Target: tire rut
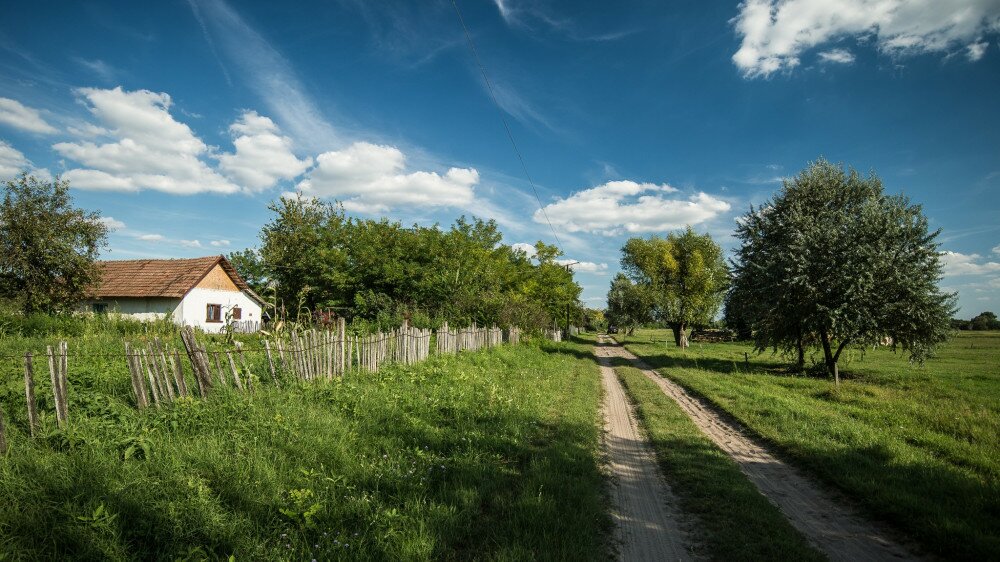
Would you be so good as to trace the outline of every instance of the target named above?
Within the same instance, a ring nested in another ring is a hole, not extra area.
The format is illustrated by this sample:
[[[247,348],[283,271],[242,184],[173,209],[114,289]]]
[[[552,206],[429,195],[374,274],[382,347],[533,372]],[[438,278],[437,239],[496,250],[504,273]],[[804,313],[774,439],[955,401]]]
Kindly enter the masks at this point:
[[[608,354],[629,360],[679,405],[702,431],[737,463],[741,470],[766,498],[778,507],[794,527],[831,560],[855,561],[918,560],[918,556],[890,538],[890,533],[838,501],[791,466],[772,455],[763,445],[745,434],[735,425],[727,421],[712,408],[686,391],[682,387],[652,370],[632,353],[616,342],[606,347]]]

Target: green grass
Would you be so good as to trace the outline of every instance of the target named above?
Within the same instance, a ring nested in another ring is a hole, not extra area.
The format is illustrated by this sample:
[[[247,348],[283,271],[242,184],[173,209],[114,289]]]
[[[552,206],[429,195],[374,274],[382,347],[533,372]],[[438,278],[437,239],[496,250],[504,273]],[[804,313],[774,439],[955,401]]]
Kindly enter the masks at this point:
[[[380,560],[475,559],[500,560],[543,559],[583,560],[609,557],[609,522],[598,459],[600,377],[585,345],[537,343],[433,359],[410,368],[390,367],[377,374],[353,374],[341,382],[310,385],[286,380],[284,389],[261,383],[254,395],[219,390],[206,400],[182,400],[162,410],[138,412],[132,407],[128,375],[123,360],[70,358],[70,429],[56,430],[47,376],[37,378],[47,437],[31,441],[27,436],[19,362],[5,359],[0,369],[0,403],[7,414],[11,451],[0,459],[0,559],[152,560],[157,559],[322,560],[347,558]],[[118,350],[117,337],[98,335],[70,342],[70,353]],[[0,340],[0,353],[22,353],[27,345],[39,350],[41,340]]]
[[[847,378],[837,390],[829,379],[790,375],[780,369],[787,362],[770,354],[756,355],[744,344],[694,344],[685,352],[665,343],[666,331],[642,331],[625,339],[630,349],[664,374],[723,409],[767,441],[771,442],[783,456],[828,484],[840,489],[875,517],[892,522],[929,551],[937,555],[963,559],[989,559],[1000,550],[1000,333],[960,333],[940,350],[939,356],[922,365],[909,364],[905,354],[882,349],[864,353],[852,352],[842,366]]]
[[[636,404],[640,421],[651,441],[665,476],[678,498],[683,511],[696,517],[695,540],[707,556],[715,560],[825,560],[824,556],[810,546],[802,535],[795,530],[776,507],[768,501],[742,473],[734,462],[694,425],[685,412],[654,383],[637,369],[630,367],[617,367],[616,372]]]

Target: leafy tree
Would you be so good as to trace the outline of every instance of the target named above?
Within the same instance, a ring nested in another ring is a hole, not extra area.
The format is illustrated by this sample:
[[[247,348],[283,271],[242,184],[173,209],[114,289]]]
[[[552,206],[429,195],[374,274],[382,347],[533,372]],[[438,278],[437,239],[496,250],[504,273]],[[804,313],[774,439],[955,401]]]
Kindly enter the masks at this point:
[[[666,238],[652,237],[648,239],[634,238],[628,240],[622,250],[622,267],[635,283],[647,291],[654,306],[654,314],[672,329],[676,345],[687,348],[687,329],[694,324],[702,324],[710,322],[721,306],[728,283],[728,271],[720,248],[708,234],[699,235],[689,227],[681,233],[670,233]]]
[[[991,330],[1000,329],[1000,324],[995,313],[988,311],[986,311],[972,318],[969,323],[971,330]]]
[[[823,349],[826,369],[839,384],[838,360],[846,346],[870,346],[891,336],[894,345],[909,351],[914,360],[923,360],[947,335],[955,297],[940,291],[941,264],[935,232],[929,232],[927,221],[918,205],[911,205],[905,197],[884,195],[881,181],[873,174],[866,177],[819,159],[786,183],[773,200],[758,209],[752,209],[738,222],[737,235],[741,242],[734,265],[735,277],[730,302],[742,308],[744,317],[751,319],[757,349],[798,349],[800,365],[804,346],[818,343]]]
[[[606,316],[609,325],[615,325],[627,330],[627,335],[632,335],[636,327],[650,320],[652,311],[652,307],[642,289],[634,284],[624,273],[618,273],[612,281],[607,297],[608,306]]]
[[[5,182],[3,202],[0,206],[0,294],[17,302],[24,313],[51,312],[65,309],[82,300],[98,274],[95,262],[100,249],[106,245],[107,227],[100,219],[99,214],[73,207],[68,182],[56,179],[48,183],[23,173],[18,179]]]
[[[235,251],[226,256],[238,273],[256,293],[263,294],[268,285],[269,280],[266,267],[259,253],[256,249],[248,248],[241,251]]]

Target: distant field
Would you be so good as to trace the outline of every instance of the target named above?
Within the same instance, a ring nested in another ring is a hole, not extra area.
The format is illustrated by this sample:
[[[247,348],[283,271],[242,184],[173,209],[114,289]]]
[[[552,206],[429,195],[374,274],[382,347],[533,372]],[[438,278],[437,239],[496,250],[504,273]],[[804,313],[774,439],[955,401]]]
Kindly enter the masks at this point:
[[[11,452],[0,460],[0,560],[73,559],[111,560],[200,559],[273,560],[554,559],[607,559],[609,522],[598,461],[600,380],[588,346],[539,342],[433,359],[410,368],[390,367],[377,374],[349,374],[343,382],[307,384],[287,380],[281,390],[264,381],[252,395],[220,389],[206,400],[183,399],[159,411],[137,412],[132,405],[128,374],[122,360],[70,358],[70,428],[56,431],[47,373],[39,377],[37,393],[45,415],[46,437],[31,442],[27,436],[20,362],[5,359],[0,368],[0,403],[7,414]],[[70,354],[118,350],[119,337],[97,335],[69,340]],[[0,339],[0,353],[22,353],[28,344],[38,350],[42,340]]]
[[[693,344],[686,352],[676,349],[667,330],[641,330],[631,337],[618,336],[630,349],[662,373],[717,405],[775,446],[789,460],[842,491],[874,515],[894,523],[931,552],[951,558],[978,559],[994,558],[1000,550],[1000,332],[961,332],[924,365],[909,364],[906,355],[881,349],[865,353],[851,352],[840,367],[847,375],[838,391],[829,379],[789,375],[780,369],[788,362],[769,353],[757,355],[745,344]]]

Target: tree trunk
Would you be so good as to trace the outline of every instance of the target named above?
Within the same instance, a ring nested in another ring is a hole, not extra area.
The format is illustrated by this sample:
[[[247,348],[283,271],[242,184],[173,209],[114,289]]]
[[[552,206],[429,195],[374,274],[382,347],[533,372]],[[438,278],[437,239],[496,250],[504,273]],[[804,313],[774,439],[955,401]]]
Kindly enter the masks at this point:
[[[679,347],[684,348],[688,347],[688,341],[686,331],[686,327],[684,323],[676,323],[671,325],[672,330],[676,346]]]
[[[821,332],[822,345],[824,350],[825,362],[829,373],[834,377],[836,386],[839,386],[839,372],[837,362],[837,358],[833,355],[831,347],[831,338],[824,328]]]
[[[796,343],[797,349],[797,359],[796,368],[800,373],[804,371],[805,366],[804,341],[803,343],[804,338],[800,330]]]

